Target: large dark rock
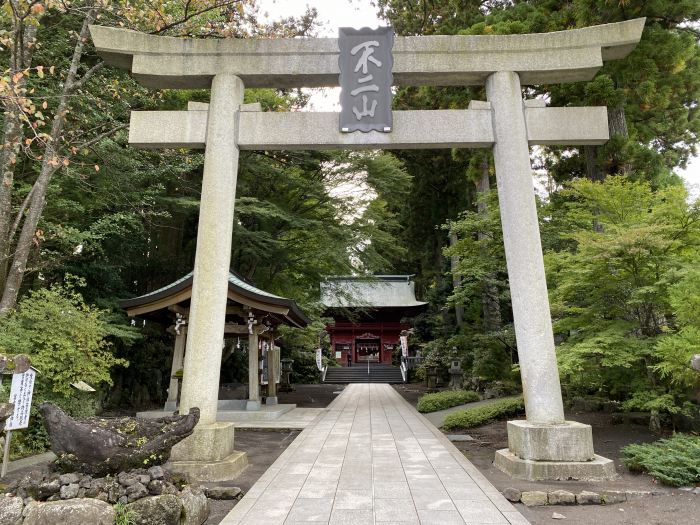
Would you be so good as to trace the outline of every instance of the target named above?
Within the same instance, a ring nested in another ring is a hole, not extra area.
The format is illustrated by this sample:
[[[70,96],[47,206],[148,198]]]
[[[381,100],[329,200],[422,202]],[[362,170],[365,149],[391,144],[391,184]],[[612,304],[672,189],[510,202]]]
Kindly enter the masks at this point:
[[[179,525],[183,506],[182,500],[176,496],[168,494],[143,498],[127,505],[127,510],[133,511],[136,525]]]
[[[58,407],[50,403],[42,403],[39,408],[43,416],[45,426],[50,436],[52,450],[58,457],[55,464],[58,469],[65,472],[73,472],[78,471],[98,476],[150,465],[160,465],[168,460],[172,446],[190,435],[199,419],[199,409],[193,407],[187,416],[174,416],[152,420],[132,417],[112,418],[90,418],[78,421],[70,417]]]
[[[95,499],[85,498],[50,502],[32,505],[26,515],[23,525],[108,525],[114,525],[115,513],[111,505]]]

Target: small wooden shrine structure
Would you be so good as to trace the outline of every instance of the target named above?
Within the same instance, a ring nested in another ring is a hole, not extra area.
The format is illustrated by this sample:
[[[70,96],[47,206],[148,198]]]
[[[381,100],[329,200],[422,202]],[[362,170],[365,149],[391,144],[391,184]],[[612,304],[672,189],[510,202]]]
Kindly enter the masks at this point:
[[[231,270],[229,275],[224,337],[248,335],[249,373],[249,392],[246,410],[257,410],[260,406],[260,385],[265,383],[269,386],[265,404],[277,404],[276,385],[280,380],[279,349],[274,343],[275,329],[280,325],[302,328],[308,326],[309,320],[295,301],[258,289]],[[171,378],[165,410],[175,410],[177,404],[178,382],[177,372],[181,370],[187,375],[187,369],[183,370],[194,273],[190,273],[166,286],[141,296],[120,301],[120,306],[130,316],[139,317],[170,326],[176,335],[171,370]]]
[[[325,307],[325,315],[333,318],[335,322],[325,328],[331,337],[331,348],[338,363],[343,366],[350,366],[355,363],[378,363],[391,364],[393,352],[399,348],[401,332],[410,328],[406,319],[417,315],[427,309],[427,303],[416,300],[414,283],[409,275],[377,275],[370,278],[348,276],[327,278],[321,285],[321,301]]]

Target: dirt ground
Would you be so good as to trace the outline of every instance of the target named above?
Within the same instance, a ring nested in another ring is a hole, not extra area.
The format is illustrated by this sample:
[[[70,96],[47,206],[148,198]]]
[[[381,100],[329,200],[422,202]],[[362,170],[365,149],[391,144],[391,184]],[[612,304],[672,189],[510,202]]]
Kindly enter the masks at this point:
[[[616,480],[601,482],[583,482],[573,481],[551,482],[533,482],[513,480],[493,466],[494,455],[497,449],[507,448],[507,437],[506,422],[497,422],[461,432],[470,435],[475,440],[453,443],[500,491],[510,486],[522,490],[567,490],[572,492],[612,490],[631,491],[651,491],[658,495],[644,497],[622,504],[586,506],[565,506],[527,507],[516,503],[516,508],[534,525],[560,521],[569,525],[588,525],[597,523],[615,525],[700,525],[700,496],[658,484],[649,476],[629,472],[621,461],[620,449],[627,444],[656,441],[660,436],[650,433],[647,427],[633,424],[613,424],[610,414],[599,412],[566,413],[566,418],[588,424],[593,427],[594,448],[597,454],[614,460],[619,476]],[[420,385],[395,385],[396,390],[408,401],[415,405],[424,388]],[[564,515],[567,519],[556,520],[552,518],[554,512]]]
[[[228,482],[218,483],[209,485],[223,485],[239,487],[245,494],[296,437],[299,433],[298,431],[290,432],[275,432],[235,430],[235,449],[248,453],[248,466],[237,478]],[[209,500],[211,513],[205,525],[218,525],[235,505],[235,501],[221,501]]]

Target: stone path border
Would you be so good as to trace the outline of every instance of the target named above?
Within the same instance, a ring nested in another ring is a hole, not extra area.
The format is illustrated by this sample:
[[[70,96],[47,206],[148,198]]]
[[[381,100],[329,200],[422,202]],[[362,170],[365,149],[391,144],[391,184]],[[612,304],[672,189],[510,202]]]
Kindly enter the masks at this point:
[[[328,409],[303,431],[224,519],[221,525],[270,525],[312,522],[336,525],[411,523],[450,525],[525,525],[529,523],[463,455],[447,438],[387,384],[352,384],[329,405]]]

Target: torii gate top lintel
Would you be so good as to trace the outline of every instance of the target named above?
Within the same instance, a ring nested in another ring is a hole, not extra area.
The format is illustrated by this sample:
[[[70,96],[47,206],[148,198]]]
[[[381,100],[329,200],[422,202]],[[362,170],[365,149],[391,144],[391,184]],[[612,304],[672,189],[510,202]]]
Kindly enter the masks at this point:
[[[394,60],[393,75],[395,83],[401,85],[483,85],[490,74],[496,71],[512,71],[518,73],[522,85],[573,82],[590,80],[606,60],[619,59],[628,55],[639,41],[645,22],[644,17],[628,21],[548,33],[505,35],[436,36],[396,37],[393,49]],[[109,64],[130,70],[134,77],[145,86],[155,88],[209,88],[214,74],[231,73],[241,78],[246,87],[271,87],[276,88],[338,86],[338,40],[333,38],[265,39],[199,39],[156,36],[118,28],[91,26],[91,34],[96,48]]]

